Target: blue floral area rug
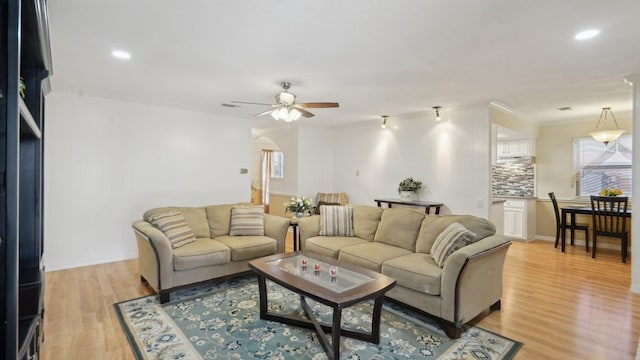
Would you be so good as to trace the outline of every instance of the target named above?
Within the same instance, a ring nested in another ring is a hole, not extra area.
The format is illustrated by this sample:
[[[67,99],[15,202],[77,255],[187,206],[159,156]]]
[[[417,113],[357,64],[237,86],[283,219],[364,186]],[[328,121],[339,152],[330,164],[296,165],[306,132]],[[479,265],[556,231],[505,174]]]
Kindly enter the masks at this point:
[[[259,295],[256,277],[250,276],[197,287],[172,294],[172,302],[161,305],[156,295],[149,296],[114,304],[115,309],[137,359],[302,359],[319,360],[327,358],[314,330],[285,325],[277,322],[261,320],[259,314]],[[523,344],[475,327],[469,327],[460,339],[454,340],[448,338],[433,319],[386,301],[383,307],[379,345],[344,337],[341,340],[341,359],[511,359]],[[304,317],[297,294],[268,281],[269,312]],[[365,302],[343,310],[343,328],[370,331],[373,302]],[[316,317],[325,322],[330,322],[332,314],[330,307],[308,300]]]

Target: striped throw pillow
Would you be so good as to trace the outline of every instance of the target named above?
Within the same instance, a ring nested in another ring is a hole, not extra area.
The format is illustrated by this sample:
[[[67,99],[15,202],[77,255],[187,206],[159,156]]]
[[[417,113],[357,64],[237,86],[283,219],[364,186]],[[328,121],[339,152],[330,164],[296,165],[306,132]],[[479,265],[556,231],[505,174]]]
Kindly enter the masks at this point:
[[[348,206],[330,206],[322,205],[320,212],[320,230],[319,235],[324,236],[354,236],[353,225],[353,209]]]
[[[452,223],[443,231],[438,235],[431,249],[431,256],[439,266],[441,268],[443,267],[446,260],[452,253],[461,248],[472,243],[476,240],[476,234],[475,234],[467,229],[459,223]]]
[[[231,211],[231,222],[229,236],[264,236],[264,206],[234,206]]]
[[[175,210],[164,213],[160,213],[152,216],[150,218],[150,223],[163,232],[169,239],[174,249],[195,241],[195,236],[190,227],[188,226],[184,217],[179,211]]]

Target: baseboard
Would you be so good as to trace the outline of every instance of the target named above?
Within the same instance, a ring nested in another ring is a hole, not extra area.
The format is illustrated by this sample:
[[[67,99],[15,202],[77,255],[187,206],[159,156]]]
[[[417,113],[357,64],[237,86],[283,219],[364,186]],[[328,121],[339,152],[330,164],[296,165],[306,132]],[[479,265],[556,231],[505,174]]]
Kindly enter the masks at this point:
[[[610,243],[604,243],[598,242],[598,248],[608,249],[613,250],[620,250],[620,246],[618,243],[618,245]],[[555,237],[539,235],[536,235],[535,240],[540,240],[552,242],[555,242]],[[585,242],[584,239],[575,239],[574,241],[575,245],[584,246],[585,246]],[[569,244],[570,240],[567,236],[566,242],[567,241],[566,245],[570,246]]]

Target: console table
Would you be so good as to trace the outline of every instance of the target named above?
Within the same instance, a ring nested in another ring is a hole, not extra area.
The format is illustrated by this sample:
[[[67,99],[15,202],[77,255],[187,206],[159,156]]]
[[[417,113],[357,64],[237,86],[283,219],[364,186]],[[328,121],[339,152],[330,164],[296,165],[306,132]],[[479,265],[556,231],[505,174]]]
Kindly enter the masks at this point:
[[[386,198],[379,198],[374,200],[377,204],[378,207],[382,207],[382,203],[385,203],[390,208],[395,204],[401,205],[416,206],[425,208],[425,213],[430,215],[430,209],[435,207],[435,213],[437,216],[440,212],[440,207],[444,206],[444,204],[440,203],[425,201],[406,201],[398,199]]]

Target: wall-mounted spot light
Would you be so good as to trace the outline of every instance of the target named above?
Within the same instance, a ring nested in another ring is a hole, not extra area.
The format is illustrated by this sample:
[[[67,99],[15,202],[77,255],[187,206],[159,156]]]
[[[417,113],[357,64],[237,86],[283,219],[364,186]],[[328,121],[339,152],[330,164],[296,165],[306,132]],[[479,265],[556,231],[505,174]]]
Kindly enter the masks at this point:
[[[441,117],[439,111],[440,108],[441,110],[441,106],[433,106],[433,108],[435,111],[436,116],[435,119],[437,121],[441,121]]]
[[[387,123],[388,115],[382,115],[383,121],[381,125],[381,128],[384,129],[387,127]]]

